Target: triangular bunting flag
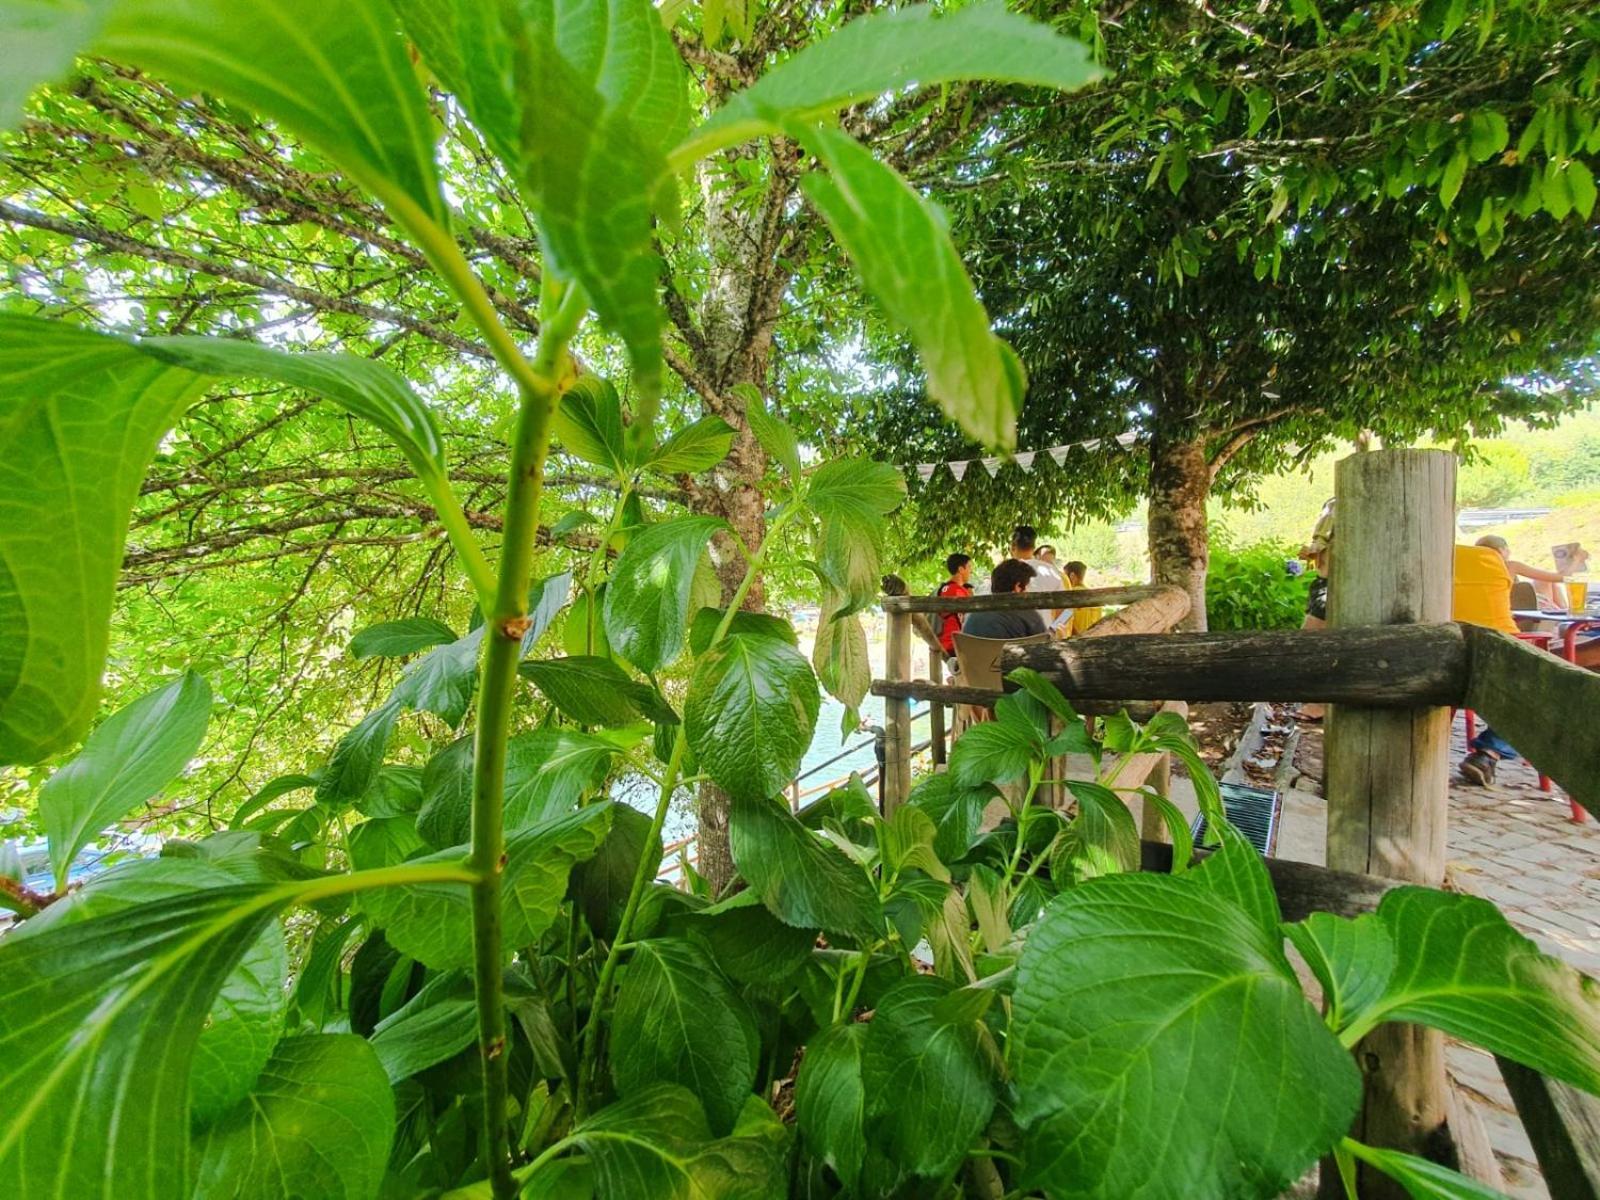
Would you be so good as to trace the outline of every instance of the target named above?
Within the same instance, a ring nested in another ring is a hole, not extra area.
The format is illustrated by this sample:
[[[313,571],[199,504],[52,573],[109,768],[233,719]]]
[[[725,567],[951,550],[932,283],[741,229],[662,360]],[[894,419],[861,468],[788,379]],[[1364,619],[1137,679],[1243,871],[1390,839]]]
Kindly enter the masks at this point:
[[[916,467],[919,478],[924,482],[929,481],[937,468],[937,464],[920,464]]]
[[[1031,451],[1016,454],[1013,461],[1026,472],[1031,472],[1036,456],[1036,452]]]
[[[1066,446],[1051,447],[1048,451],[1049,456],[1058,467],[1063,466],[1071,448],[1072,447]]]
[[[997,458],[985,458],[980,461],[984,467],[993,478],[997,475],[1002,460]]]
[[[969,461],[957,461],[948,463],[951,473],[958,482],[963,480],[968,467],[970,465]]]

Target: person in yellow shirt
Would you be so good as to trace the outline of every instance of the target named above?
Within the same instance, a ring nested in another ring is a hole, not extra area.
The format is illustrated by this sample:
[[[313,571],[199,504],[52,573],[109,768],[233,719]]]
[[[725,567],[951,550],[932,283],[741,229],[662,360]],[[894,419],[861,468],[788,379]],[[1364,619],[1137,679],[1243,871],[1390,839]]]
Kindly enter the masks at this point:
[[[1081,634],[1101,619],[1104,610],[1099,607],[1073,608],[1067,632],[1068,636]],[[1065,569],[1066,583],[1069,590],[1085,588],[1087,565],[1081,561],[1071,561],[1066,564]]]

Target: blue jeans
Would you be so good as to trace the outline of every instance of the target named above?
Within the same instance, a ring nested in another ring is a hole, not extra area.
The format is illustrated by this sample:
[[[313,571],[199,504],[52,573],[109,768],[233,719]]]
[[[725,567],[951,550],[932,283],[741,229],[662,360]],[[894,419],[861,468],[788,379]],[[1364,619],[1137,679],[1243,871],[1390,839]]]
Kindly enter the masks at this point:
[[[1489,727],[1485,726],[1474,740],[1471,747],[1474,751],[1485,750],[1490,751],[1503,760],[1514,760],[1519,756],[1512,746]]]

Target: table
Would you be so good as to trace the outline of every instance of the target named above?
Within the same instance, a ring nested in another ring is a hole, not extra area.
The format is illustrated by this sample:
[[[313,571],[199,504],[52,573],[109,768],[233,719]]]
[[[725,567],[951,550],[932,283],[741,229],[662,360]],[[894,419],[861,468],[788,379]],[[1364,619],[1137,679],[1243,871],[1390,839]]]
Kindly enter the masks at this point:
[[[1569,662],[1576,662],[1576,649],[1578,636],[1583,630],[1600,626],[1600,616],[1583,613],[1574,614],[1569,612],[1545,612],[1541,610],[1512,610],[1513,618],[1556,624],[1562,637],[1562,655]]]

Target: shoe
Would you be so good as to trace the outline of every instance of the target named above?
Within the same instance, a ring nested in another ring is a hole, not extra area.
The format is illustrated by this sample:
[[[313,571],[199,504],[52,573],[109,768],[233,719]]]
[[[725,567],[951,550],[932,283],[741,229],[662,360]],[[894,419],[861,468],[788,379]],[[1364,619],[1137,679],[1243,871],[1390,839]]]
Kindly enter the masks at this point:
[[[1468,782],[1486,787],[1493,785],[1495,778],[1496,760],[1484,751],[1473,751],[1460,765],[1459,770],[1462,777]]]

